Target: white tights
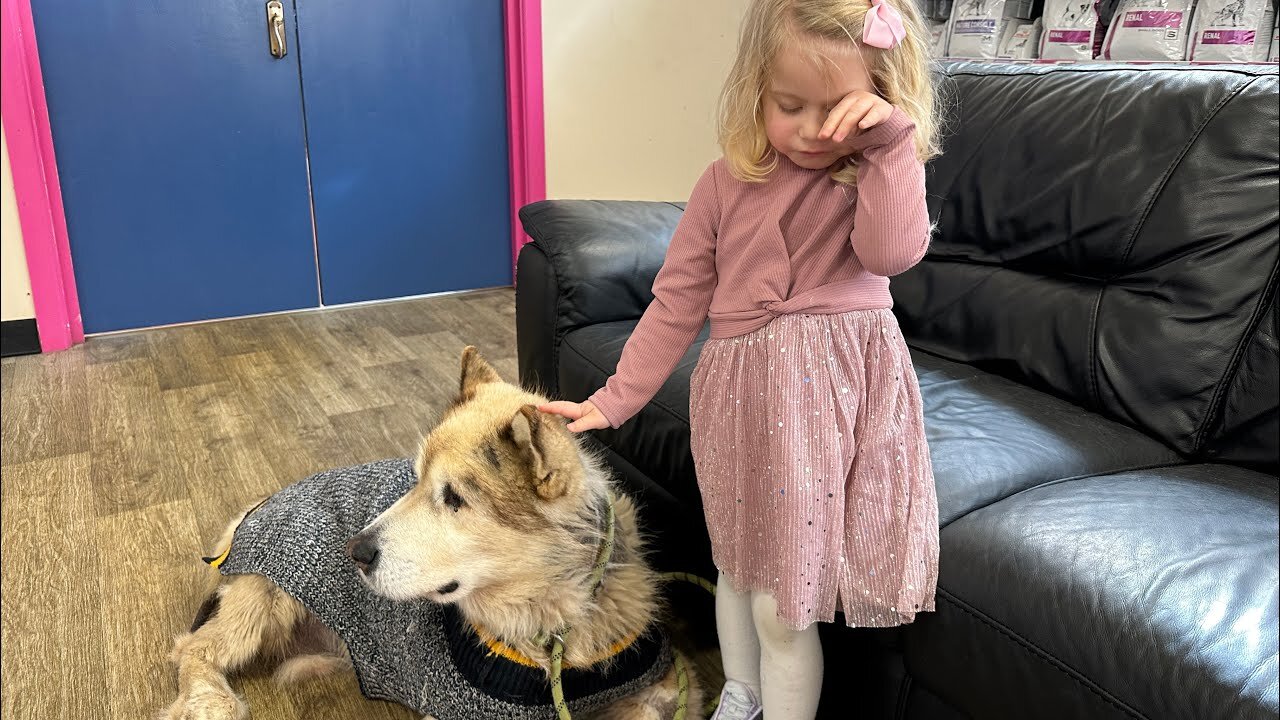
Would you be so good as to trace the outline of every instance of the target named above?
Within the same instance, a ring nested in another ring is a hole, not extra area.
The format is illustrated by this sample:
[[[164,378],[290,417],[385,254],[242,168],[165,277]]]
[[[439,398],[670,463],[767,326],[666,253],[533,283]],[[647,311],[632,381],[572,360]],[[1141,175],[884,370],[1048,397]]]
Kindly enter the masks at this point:
[[[816,623],[801,631],[792,630],[778,621],[776,601],[771,594],[763,592],[737,593],[723,572],[717,583],[716,608],[717,624],[726,679],[746,684],[761,699],[765,718],[782,718],[788,720],[811,720],[816,716],[822,683],[823,657]]]

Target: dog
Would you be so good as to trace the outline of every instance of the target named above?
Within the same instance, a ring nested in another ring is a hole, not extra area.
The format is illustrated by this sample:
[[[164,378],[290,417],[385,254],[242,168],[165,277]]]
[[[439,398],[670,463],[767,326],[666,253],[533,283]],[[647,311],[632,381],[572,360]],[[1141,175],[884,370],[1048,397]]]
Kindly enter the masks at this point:
[[[1210,22],[1210,27],[1238,27],[1242,25],[1245,11],[1245,0],[1236,0],[1223,6],[1215,14]]]
[[[553,680],[564,688],[574,719],[665,720],[681,708],[687,718],[700,718],[701,688],[661,629],[660,577],[647,565],[633,502],[615,491],[601,460],[586,449],[559,418],[536,411],[547,398],[504,382],[473,347],[463,351],[459,395],[423,440],[416,461],[387,461],[318,475],[278,492],[231,522],[208,561],[222,572],[218,583],[200,610],[191,630],[177,638],[170,658],[177,668],[178,698],[160,716],[168,720],[242,720],[249,708],[230,686],[231,675],[262,659],[275,666],[275,679],[287,683],[335,672],[355,672],[365,696],[398,701],[434,720],[557,716],[550,691]],[[501,687],[475,689],[462,681],[497,677]],[[509,705],[490,711],[486,703],[504,701]],[[561,654],[564,670],[552,670]],[[518,689],[535,697],[514,698]]]
[[[987,0],[967,0],[961,7],[957,16],[962,18],[975,17],[982,17],[986,15],[987,11]]]
[[[1070,28],[1077,27],[1081,20],[1090,17],[1093,4],[1091,1],[1082,3],[1069,3],[1063,6],[1063,10],[1059,18],[1059,25]]]

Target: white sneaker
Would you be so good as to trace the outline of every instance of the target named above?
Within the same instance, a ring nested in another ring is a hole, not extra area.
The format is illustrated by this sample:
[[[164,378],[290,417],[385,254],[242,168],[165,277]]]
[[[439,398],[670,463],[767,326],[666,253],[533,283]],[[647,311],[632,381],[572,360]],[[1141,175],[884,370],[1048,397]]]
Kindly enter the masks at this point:
[[[750,688],[740,682],[729,680],[725,685],[720,696],[720,701],[710,720],[760,720],[763,715],[761,705]]]

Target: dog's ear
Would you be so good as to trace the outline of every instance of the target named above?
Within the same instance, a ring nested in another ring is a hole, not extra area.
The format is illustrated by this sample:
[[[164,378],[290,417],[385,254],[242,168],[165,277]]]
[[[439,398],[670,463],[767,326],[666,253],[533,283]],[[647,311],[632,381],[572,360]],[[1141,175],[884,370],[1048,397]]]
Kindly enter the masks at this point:
[[[554,500],[563,496],[568,490],[568,478],[567,474],[554,468],[549,461],[549,442],[555,442],[554,434],[556,430],[552,425],[553,421],[545,417],[532,405],[526,405],[521,408],[512,419],[509,431],[509,438],[523,456],[531,472],[533,488],[539,497],[544,500]]]
[[[481,356],[478,350],[473,346],[469,346],[464,349],[462,356],[459,403],[473,399],[480,385],[503,382],[496,371]]]

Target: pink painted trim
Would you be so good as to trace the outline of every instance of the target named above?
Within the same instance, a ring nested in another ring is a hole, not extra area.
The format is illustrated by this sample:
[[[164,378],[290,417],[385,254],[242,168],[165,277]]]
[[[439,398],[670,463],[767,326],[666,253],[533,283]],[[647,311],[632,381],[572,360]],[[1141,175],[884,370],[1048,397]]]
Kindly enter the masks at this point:
[[[505,15],[508,125],[513,245],[513,266],[520,250],[529,239],[520,225],[518,213],[522,206],[546,198],[545,131],[543,101],[541,0],[505,0]]]
[[[68,237],[33,21],[29,0],[3,0],[2,54],[0,64],[0,106],[9,152],[40,342],[44,353],[61,350],[84,341],[84,335],[71,259]]]

